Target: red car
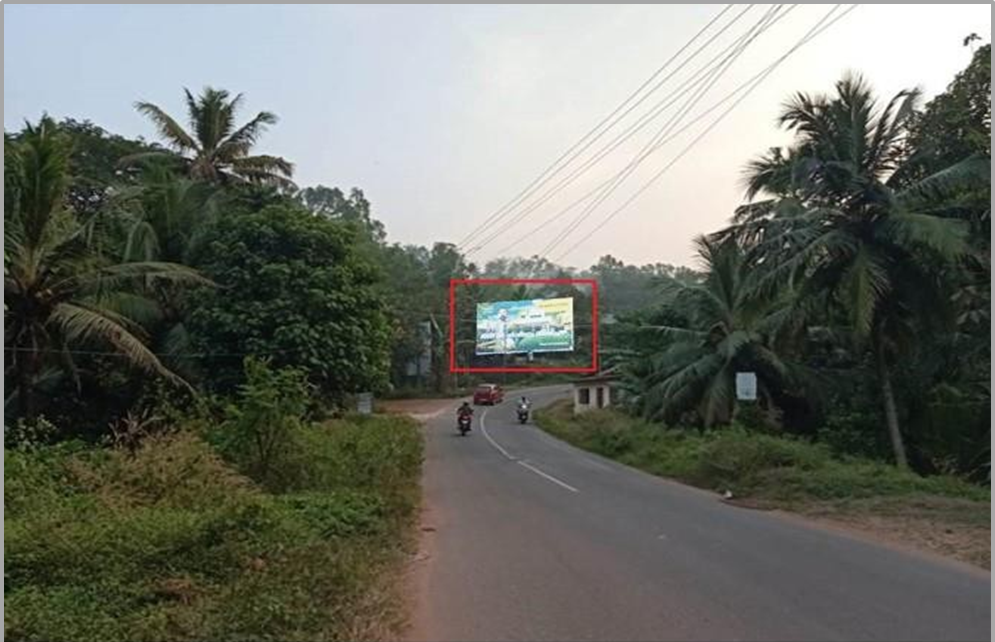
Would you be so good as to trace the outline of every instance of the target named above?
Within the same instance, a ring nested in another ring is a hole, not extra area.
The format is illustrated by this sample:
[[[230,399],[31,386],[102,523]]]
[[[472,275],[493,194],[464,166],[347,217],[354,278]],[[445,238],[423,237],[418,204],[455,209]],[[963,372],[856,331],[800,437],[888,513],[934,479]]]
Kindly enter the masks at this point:
[[[504,398],[504,393],[501,387],[495,384],[482,384],[477,387],[473,396],[473,401],[474,405],[493,405],[502,402]]]

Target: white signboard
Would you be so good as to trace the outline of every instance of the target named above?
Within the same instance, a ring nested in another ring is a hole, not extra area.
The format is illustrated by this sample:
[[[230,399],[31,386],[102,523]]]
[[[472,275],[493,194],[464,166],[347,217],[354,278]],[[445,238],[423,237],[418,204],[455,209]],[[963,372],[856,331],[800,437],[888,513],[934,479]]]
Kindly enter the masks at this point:
[[[737,372],[735,378],[737,400],[748,401],[755,401],[757,398],[757,381],[755,373],[751,372]]]
[[[368,392],[366,393],[359,393],[357,396],[357,411],[361,414],[367,415],[372,413],[373,401],[373,394]]]

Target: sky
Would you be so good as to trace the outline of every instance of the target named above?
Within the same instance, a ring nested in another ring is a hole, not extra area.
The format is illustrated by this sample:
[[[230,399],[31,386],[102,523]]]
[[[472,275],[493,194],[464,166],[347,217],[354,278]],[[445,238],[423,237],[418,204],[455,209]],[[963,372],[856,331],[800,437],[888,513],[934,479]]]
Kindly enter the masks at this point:
[[[972,32],[990,41],[991,7],[984,5],[861,5],[792,54],[697,141],[731,101],[701,114],[784,54],[834,5],[799,5],[757,37],[692,105],[679,93],[682,82],[758,21],[770,5],[729,9],[657,78],[664,78],[725,25],[729,27],[587,151],[578,164],[660,101],[676,100],[671,107],[548,200],[511,223],[522,208],[471,234],[624,100],[722,10],[723,5],[382,5],[290,6],[268,5],[4,5],[4,127],[10,131],[43,114],[89,120],[117,134],[154,138],[154,130],[132,107],[136,100],[151,101],[183,117],[183,88],[219,87],[246,94],[244,119],[261,110],[276,112],[281,121],[260,141],[259,152],[280,155],[296,163],[296,183],[362,188],[393,242],[422,244],[473,239],[462,246],[469,251],[507,222],[508,231],[469,254],[478,263],[495,256],[540,254],[583,208],[584,204],[540,229],[535,228],[633,163],[633,172],[546,257],[583,268],[608,253],[628,263],[693,264],[693,236],[722,227],[743,199],[742,168],[750,158],[791,140],[775,123],[781,104],[795,92],[827,92],[847,70],[865,74],[884,101],[901,89],[919,87],[927,98],[943,90],[972,55],[962,40]],[[673,137],[648,156],[639,152],[671,118]],[[570,175],[577,163],[555,174],[534,199]],[[650,186],[624,209],[619,207],[648,182]]]

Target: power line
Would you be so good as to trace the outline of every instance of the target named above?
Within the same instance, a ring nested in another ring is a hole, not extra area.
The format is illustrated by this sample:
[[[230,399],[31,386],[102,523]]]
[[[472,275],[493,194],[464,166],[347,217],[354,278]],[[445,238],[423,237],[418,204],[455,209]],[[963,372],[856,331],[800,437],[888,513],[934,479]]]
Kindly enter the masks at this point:
[[[564,188],[631,137],[688,91],[684,90],[675,95],[668,102],[665,97],[633,124],[607,144],[581,165],[543,194],[537,200],[514,216],[501,227],[466,252],[471,254],[496,238],[527,215],[543,205]],[[692,53],[675,69],[662,79],[644,96],[624,112],[611,126],[615,125],[662,86],[715,41],[754,7],[751,3]],[[533,193],[566,168],[599,139],[610,130],[610,127],[600,133],[575,153],[560,167],[537,185]],[[674,91],[681,90],[694,80],[701,71],[708,68],[715,59],[713,58]]]
[[[544,257],[564,240],[604,202],[615,192],[618,188],[638,167],[643,161],[659,147],[659,143],[687,114],[704,96],[752,41],[761,31],[754,32],[760,24],[768,19],[772,13],[768,12],[741,40],[739,46],[708,74],[703,85],[697,89],[695,94],[686,102],[670,120],[665,123],[632,160],[628,165],[618,172],[595,201],[591,203],[569,224],[548,242],[540,254]],[[780,10],[776,8],[770,11]]]
[[[475,235],[493,222],[502,218],[506,215],[508,210],[515,207],[534,192],[534,187],[565,158],[612,119],[630,102],[638,95],[706,31],[717,21],[734,6],[730,4],[725,7],[676,52],[661,65],[657,70],[610,113],[561,155],[510,201],[493,213],[483,222],[466,235],[457,245],[462,248]],[[632,109],[630,109],[608,126],[605,131],[612,127]],[[651,94],[657,88],[653,88],[647,95]]]
[[[719,58],[727,59],[729,51],[741,47],[744,40],[748,38],[758,25],[769,19],[763,30],[768,29],[789,13],[791,9],[771,19],[771,14],[774,9],[770,9],[755,25],[702,66],[675,89],[673,93],[657,102],[653,107],[625,130],[604,146],[589,159],[545,193],[540,198],[478,243],[468,254],[482,248],[544,204],[563,189],[642,129],[686,94],[695,91],[700,82],[699,77],[703,75],[707,78],[717,68],[713,66]],[[616,177],[610,177],[551,217],[500,250],[497,254],[502,254],[562,217],[575,207],[605,188],[614,181]]]
[[[737,46],[715,67],[706,76],[703,83],[670,120],[666,122],[631,161],[628,165],[618,172],[604,191],[548,243],[540,253],[544,257],[548,254],[567,238],[605,202],[632,173],[641,165],[643,161],[658,150],[663,141],[717,82],[752,42],[771,26],[773,18],[777,17],[784,7],[778,6],[768,11],[740,40]]]
[[[802,46],[806,44],[854,10],[859,5],[855,4],[827,23],[825,22],[843,5],[837,4],[831,9],[790,49],[773,63],[722,100],[723,102],[749,85],[745,92],[739,97],[669,163],[658,172],[628,199],[601,222],[556,259],[561,260],[568,255],[602,228],[651,186],[718,124],[785,60]]]

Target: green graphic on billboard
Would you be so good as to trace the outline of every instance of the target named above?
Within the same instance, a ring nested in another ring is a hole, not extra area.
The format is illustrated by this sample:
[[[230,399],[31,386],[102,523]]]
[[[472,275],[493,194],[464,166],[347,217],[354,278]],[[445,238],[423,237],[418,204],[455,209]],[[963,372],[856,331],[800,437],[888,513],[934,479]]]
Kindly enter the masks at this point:
[[[568,352],[574,350],[573,298],[558,298],[491,302],[477,304],[476,324],[476,355],[519,354],[551,352]]]

